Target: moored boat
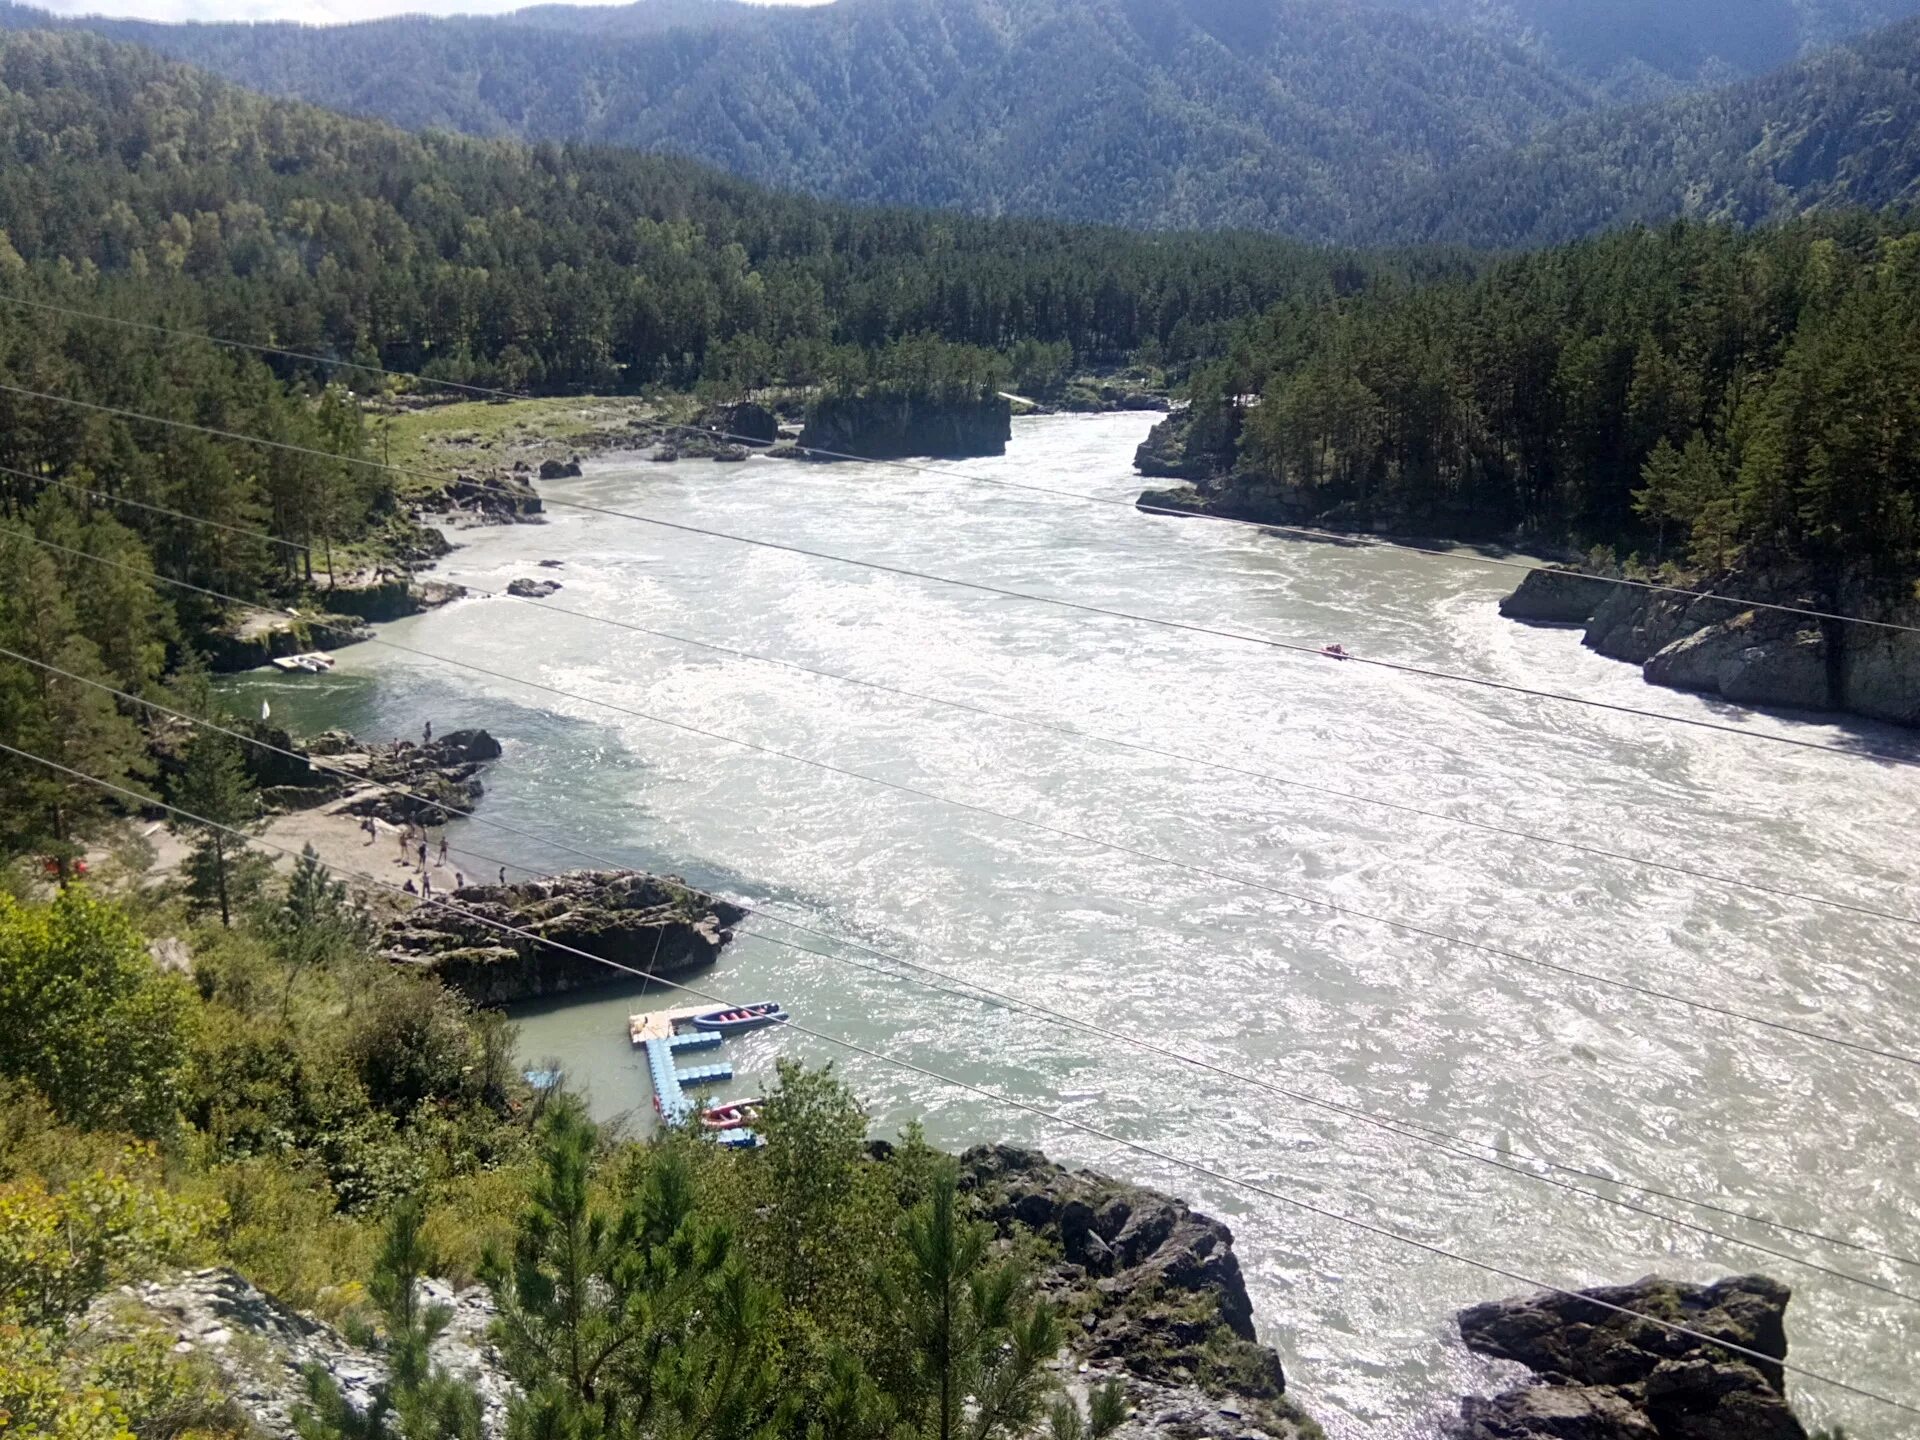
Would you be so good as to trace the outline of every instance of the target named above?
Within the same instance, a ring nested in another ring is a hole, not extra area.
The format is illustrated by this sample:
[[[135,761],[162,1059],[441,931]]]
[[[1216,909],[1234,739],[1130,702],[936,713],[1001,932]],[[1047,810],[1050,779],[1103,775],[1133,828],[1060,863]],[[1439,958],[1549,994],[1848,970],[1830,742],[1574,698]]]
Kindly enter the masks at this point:
[[[696,1031],[711,1031],[726,1035],[784,1022],[788,1017],[780,1002],[758,1002],[752,1004],[721,1008],[692,1017],[687,1023]]]
[[[703,1127],[714,1130],[724,1130],[744,1127],[758,1120],[758,1108],[762,1102],[759,1098],[720,1103],[710,1107],[701,1113],[700,1122]]]

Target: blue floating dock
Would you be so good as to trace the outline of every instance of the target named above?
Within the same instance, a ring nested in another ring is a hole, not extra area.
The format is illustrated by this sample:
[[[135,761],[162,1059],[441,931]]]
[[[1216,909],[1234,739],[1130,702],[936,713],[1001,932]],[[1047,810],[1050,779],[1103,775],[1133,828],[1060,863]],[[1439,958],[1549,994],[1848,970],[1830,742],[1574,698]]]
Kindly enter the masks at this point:
[[[686,1087],[720,1083],[733,1078],[731,1063],[722,1062],[680,1070],[675,1065],[675,1052],[707,1049],[722,1043],[722,1034],[710,1031],[697,1031],[686,1034],[650,1039],[644,1043],[658,1110],[669,1123],[684,1123],[690,1116],[695,1105],[685,1092]]]
[[[730,1128],[714,1133],[713,1138],[717,1144],[727,1148],[757,1148],[765,1144],[764,1140],[753,1130],[745,1128]]]

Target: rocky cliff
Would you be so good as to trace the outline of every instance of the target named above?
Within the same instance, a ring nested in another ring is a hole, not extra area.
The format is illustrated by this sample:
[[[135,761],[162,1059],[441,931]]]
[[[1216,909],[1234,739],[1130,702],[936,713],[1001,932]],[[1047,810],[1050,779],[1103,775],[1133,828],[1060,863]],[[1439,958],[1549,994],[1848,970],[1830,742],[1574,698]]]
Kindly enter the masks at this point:
[[[520,884],[468,886],[453,893],[454,906],[418,906],[388,926],[381,939],[382,954],[393,961],[425,968],[479,1004],[493,1005],[625,981],[632,977],[571,950],[651,973],[674,976],[713,962],[730,939],[746,910],[723,900],[698,895],[676,879],[630,871],[578,871]],[[505,925],[530,934],[510,933]]]
[[[1839,711],[1904,725],[1920,725],[1920,634],[1892,626],[1920,626],[1920,601],[1896,597],[1862,579],[1822,587],[1800,572],[1719,576],[1696,591],[1669,591],[1621,585],[1562,569],[1532,571],[1500,605],[1503,616],[1533,623],[1582,624],[1585,644],[1603,655],[1641,665],[1647,681],[1752,705]],[[1769,605],[1861,616],[1883,624],[1855,624],[1769,609]]]
[[[1460,1332],[1471,1350],[1526,1365],[1546,1383],[1510,1390],[1490,1400],[1472,1396],[1462,1402],[1463,1440],[1806,1440],[1806,1432],[1785,1399],[1781,1364],[1787,1353],[1784,1313],[1791,1294],[1787,1286],[1753,1275],[1702,1286],[1649,1277],[1630,1285],[1593,1289],[1576,1296],[1550,1293],[1477,1305],[1459,1313]],[[1651,1315],[1710,1338],[1700,1340],[1642,1320]],[[1745,1356],[1718,1347],[1713,1339],[1739,1346],[1764,1358]],[[1592,1302],[1597,1299],[1634,1313],[1625,1314]]]
[[[1228,1226],[1164,1194],[1082,1170],[1069,1172],[1033,1150],[994,1144],[970,1149],[961,1158],[962,1183],[978,1214],[994,1223],[1004,1238],[1021,1226],[1057,1250],[1061,1258],[1041,1276],[1042,1290],[1069,1321],[1069,1351],[1086,1369],[1084,1384],[1110,1374],[1123,1378],[1135,1411],[1135,1433],[1172,1433],[1185,1440],[1314,1439],[1320,1428],[1286,1395],[1286,1379],[1277,1353],[1257,1340],[1250,1305]]]
[[[1004,454],[1011,435],[1012,404],[1002,396],[949,400],[926,396],[877,394],[869,395],[826,395],[810,404],[799,444],[803,449],[874,459],[895,459],[912,457],[961,458]]]

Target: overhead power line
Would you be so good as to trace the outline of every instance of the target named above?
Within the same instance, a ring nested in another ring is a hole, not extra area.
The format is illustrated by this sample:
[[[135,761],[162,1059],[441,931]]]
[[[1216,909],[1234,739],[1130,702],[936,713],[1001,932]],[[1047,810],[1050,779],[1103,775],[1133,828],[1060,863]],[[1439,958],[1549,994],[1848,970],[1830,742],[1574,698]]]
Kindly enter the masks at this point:
[[[1912,767],[1920,766],[1920,758],[1878,750],[1861,750],[1712,721],[1405,662],[1353,654],[1330,659],[1321,645],[1251,632],[1226,629],[1041,594],[773,541],[583,502],[542,497],[545,504],[624,519],[681,533],[766,549],[1075,612],[1244,643],[1333,663],[1361,665],[1446,683],[1468,685],[1522,697],[1574,705],[1735,736],[1747,740]],[[102,414],[318,458],[439,481],[447,478],[437,473],[314,448],[2,383],[0,391]],[[512,497],[519,492],[493,482],[469,479],[475,487]]]
[[[984,805],[899,782],[676,719],[586,695],[375,636],[363,642],[581,703],[863,783],[1145,861],[1419,937],[1730,1020],[1738,1021],[1920,1069],[1920,1057],[1626,980],[1622,980],[1311,895],[1049,823],[996,810]],[[0,526],[0,531],[68,555],[122,570],[251,609],[276,613],[254,602],[50,541],[24,530]]]
[[[1063,488],[975,475],[946,466],[865,456],[807,445],[803,453],[834,461],[849,461],[926,474],[967,483],[1028,492],[1161,515],[1213,521],[1304,538],[1528,572],[1543,567],[1524,561],[1295,525],[1093,495]],[[160,335],[394,379],[402,379],[490,399],[525,400],[535,398],[523,392],[435,378],[423,374],[132,319],[0,293],[0,302]],[[1765,601],[1620,576],[1579,574],[1585,579],[1634,590],[1723,603],[1751,609],[1919,635],[1920,626],[1809,607]],[[649,421],[659,429],[752,445],[764,444],[759,438],[685,422]]]
[[[1763,1226],[1917,1268],[1919,1260],[1687,1196],[1661,1191],[1485,1142],[1468,1140],[1404,1117],[1376,1115],[1360,1107],[1330,1101],[1024,998],[729,898],[749,914],[835,945],[842,945],[945,983],[932,983],[764,933],[770,943],[969,1002],[1039,1017],[1082,1033],[1113,1040],[1271,1094],[1364,1123],[1382,1131],[1476,1163],[1483,1164],[1881,1292],[1919,1303],[1920,1298],[1891,1286],[1630,1202],[1545,1176],[1525,1167],[1531,1164],[1739,1218]],[[625,863],[558,838],[499,821],[342,766],[277,745],[253,735],[0,647],[0,655],[185,723],[213,731],[262,750],[423,805],[443,814],[564,852],[605,868],[626,869]],[[504,868],[541,873],[466,846],[458,853]],[[681,880],[687,891],[710,902],[724,898]],[[1473,1146],[1506,1158],[1493,1160],[1461,1146]]]
[[[1920,1415],[1920,1406],[1651,1314],[1534,1278],[1524,1273],[1465,1254],[1124,1137],[1057,1112],[790,1019],[782,1023],[790,1031],[1080,1133],[1189,1173],[1233,1186],[1404,1247],[1588,1305],[1733,1353],[1906,1413]],[[419,904],[432,905],[495,930],[724,1007],[739,1004],[698,987],[602,957],[522,927],[469,910],[449,898],[416,898]],[[293,851],[164,802],[154,801],[129,788],[0,741],[0,750],[141,803],[153,805],[190,822],[290,856]],[[390,882],[365,872],[342,870],[347,875],[397,894],[406,893]]]
[[[1901,924],[1920,925],[1920,917],[1859,901],[1815,894],[1518,827],[1499,824],[1246,767],[1044,719],[1002,711],[975,703],[858,677],[788,659],[578,609],[543,599],[462,583],[461,589],[480,597],[528,606],[701,650],[1058,735],[1364,805],[1684,877],[1734,890],[1834,909]],[[311,548],[260,530],[224,525],[190,514],[2,465],[0,473],[55,485],[110,503],[127,504],[187,523],[205,525],[306,553]]]

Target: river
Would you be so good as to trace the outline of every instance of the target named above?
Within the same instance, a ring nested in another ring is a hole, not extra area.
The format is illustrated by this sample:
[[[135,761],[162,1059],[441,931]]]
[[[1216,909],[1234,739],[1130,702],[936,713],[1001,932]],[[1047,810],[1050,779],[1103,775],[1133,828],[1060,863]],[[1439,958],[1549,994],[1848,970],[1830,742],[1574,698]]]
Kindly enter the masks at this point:
[[[575,700],[360,645],[327,677],[250,676],[238,686],[301,730],[339,723],[375,737],[482,723],[505,742],[481,812],[628,865],[668,869],[805,923],[1323,1098],[1920,1255],[1920,1071],[1477,953],[1143,858],[1144,851],[1617,978],[1909,1053],[1920,1051],[1920,992],[1905,926],[1516,840],[716,654],[503,600],[476,600],[384,627],[389,639],[574,693]],[[518,576],[559,578],[559,605],[1205,759],[1905,912],[1920,911],[1908,867],[1920,770],[1373,669],[874,572],[556,507],[546,524],[467,532],[440,574],[497,590]],[[1418,1240],[1561,1285],[1766,1271],[1793,1283],[1792,1360],[1913,1401],[1914,1305],[1124,1047],[874,972],[873,956],[786,933],[839,959],[782,947],[758,918],[703,984],[737,999],[779,998],[809,1026]],[[1650,687],[1563,631],[1516,626],[1495,614],[1512,572],[1385,549],[1325,544],[888,468],[606,460],[543,493],[1098,605],[1267,634],[1847,746],[1888,736],[1771,716]],[[764,1085],[777,1055],[836,1062],[886,1132],[920,1116],[937,1143],[1008,1137],[1184,1196],[1232,1223],[1263,1335],[1281,1350],[1294,1392],[1337,1438],[1430,1436],[1462,1391],[1497,1379],[1457,1343],[1455,1308],[1525,1287],[788,1031],[730,1044],[742,1094]],[[1122,499],[1139,490],[1128,460],[1151,415],[1019,419],[1009,454],[951,468]],[[607,1117],[643,1104],[647,1091],[623,1019],[656,1001],[610,991],[522,1015],[525,1056],[556,1057]],[[1127,854],[613,712],[597,699],[1128,847]],[[1703,1211],[1692,1220],[1920,1293],[1920,1272]],[[472,824],[452,833],[470,874],[584,862]],[[1873,1438],[1917,1433],[1884,1407],[1796,1381],[1802,1414]]]

